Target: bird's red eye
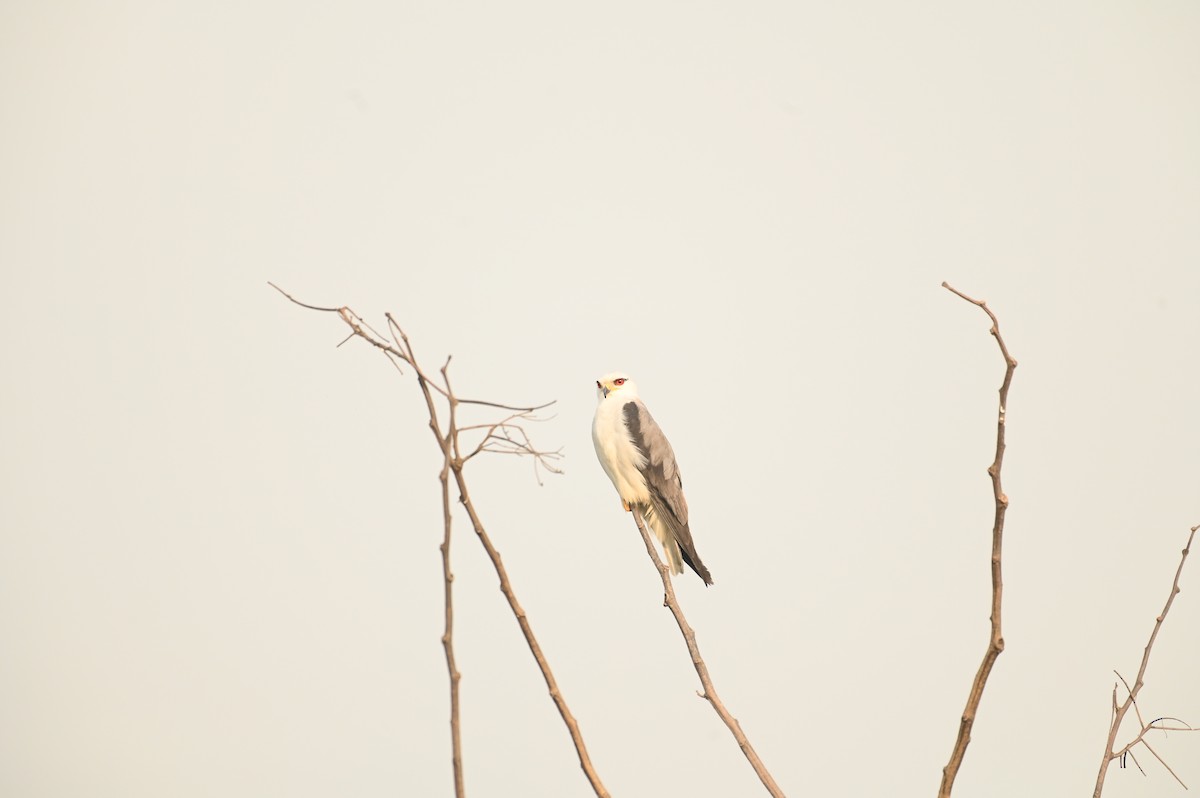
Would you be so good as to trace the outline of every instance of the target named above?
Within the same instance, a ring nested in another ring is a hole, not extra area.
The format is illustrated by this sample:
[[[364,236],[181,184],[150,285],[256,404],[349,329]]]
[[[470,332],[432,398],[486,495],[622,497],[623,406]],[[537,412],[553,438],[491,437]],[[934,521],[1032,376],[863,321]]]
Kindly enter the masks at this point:
[[[598,389],[602,387],[600,381],[596,381],[596,385]]]
[[[614,384],[618,386],[622,385],[626,382],[626,378],[620,378],[615,380],[614,379]]]

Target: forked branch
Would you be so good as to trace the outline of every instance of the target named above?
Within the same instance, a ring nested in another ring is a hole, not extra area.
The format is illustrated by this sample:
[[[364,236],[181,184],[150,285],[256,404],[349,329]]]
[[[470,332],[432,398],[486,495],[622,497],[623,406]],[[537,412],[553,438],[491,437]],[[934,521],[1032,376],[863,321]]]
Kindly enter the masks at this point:
[[[699,649],[694,632],[688,623],[677,600],[668,568],[660,558],[639,511],[635,508],[631,511],[649,555],[660,575],[664,589],[664,605],[670,609],[684,638],[694,667],[704,688],[700,696],[706,699],[729,729],[756,773],[770,794],[776,798],[783,798],[783,793],[743,732],[737,719],[732,716],[719,698]]]
[[[1193,727],[1175,718],[1162,718],[1146,723],[1142,717],[1136,700],[1144,684],[1144,679],[1152,650],[1160,630],[1176,596],[1180,591],[1179,582],[1192,542],[1200,525],[1192,527],[1178,565],[1168,598],[1162,611],[1156,618],[1155,624],[1145,647],[1139,669],[1132,688],[1118,672],[1117,676],[1125,686],[1127,697],[1119,706],[1115,684],[1113,695],[1113,711],[1104,754],[1101,761],[1094,791],[1093,798],[1100,798],[1109,766],[1113,760],[1124,757],[1127,753],[1132,755],[1134,747],[1140,744],[1148,750],[1186,790],[1186,785],[1149,744],[1144,737],[1150,730],[1177,731],[1196,731]],[[1131,707],[1134,711],[1142,728],[1135,738],[1119,750],[1113,750],[1120,727]],[[1163,725],[1170,722],[1175,725]]]
[[[351,330],[350,338],[359,337],[384,354],[399,371],[402,363],[414,371],[428,411],[429,425],[444,459],[439,477],[442,485],[443,539],[441,545],[445,610],[445,629],[442,639],[450,681],[452,756],[456,797],[464,797],[458,688],[461,675],[456,666],[453,644],[452,572],[450,565],[451,523],[449,483],[452,473],[460,502],[465,506],[473,528],[499,576],[501,591],[506,598],[577,751],[581,767],[598,798],[609,796],[592,764],[578,725],[569,709],[525,613],[517,599],[499,553],[487,533],[472,503],[463,472],[465,464],[479,453],[488,452],[524,455],[532,458],[536,476],[539,468],[561,474],[555,463],[561,452],[539,450],[532,442],[521,423],[540,420],[534,413],[550,405],[519,407],[482,400],[460,398],[454,393],[449,376],[450,357],[439,371],[441,381],[422,370],[407,334],[390,314],[386,314],[390,337],[377,331],[348,307],[323,307],[302,303],[272,283],[269,284],[299,307],[336,314]],[[508,410],[510,414],[496,422],[460,426],[458,413],[462,405]],[[482,436],[473,445],[460,439],[463,433]],[[444,423],[438,407],[439,398],[445,405]]]
[[[1002,546],[1005,517],[1009,502],[1002,488],[1001,472],[1005,450],[1006,417],[1009,389],[1017,362],[1011,355],[1000,333],[998,319],[982,300],[973,299],[943,281],[942,286],[956,295],[982,309],[991,320],[990,334],[995,338],[1005,362],[1005,373],[999,392],[999,404],[995,456],[987,470],[992,482],[995,506],[992,536],[991,569],[992,592],[989,641],[982,660],[972,684],[960,722],[956,741],[949,760],[943,771],[943,776],[939,790],[939,798],[949,798],[971,738],[971,734],[986,683],[997,658],[1004,648],[1001,623],[1002,593]]]

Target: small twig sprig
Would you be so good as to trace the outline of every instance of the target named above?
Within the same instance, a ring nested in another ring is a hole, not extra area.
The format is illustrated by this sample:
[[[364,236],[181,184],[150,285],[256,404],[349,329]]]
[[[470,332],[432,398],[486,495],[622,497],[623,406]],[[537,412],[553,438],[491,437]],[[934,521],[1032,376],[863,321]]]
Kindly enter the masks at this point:
[[[1186,784],[1144,738],[1150,730],[1175,731],[1196,731],[1197,729],[1176,718],[1162,717],[1146,723],[1141,715],[1137,700],[1144,683],[1144,679],[1153,647],[1162,626],[1180,589],[1179,584],[1183,569],[1196,533],[1200,525],[1191,528],[1186,544],[1182,552],[1169,595],[1162,612],[1156,617],[1155,624],[1145,647],[1139,669],[1132,688],[1120,672],[1115,672],[1126,690],[1126,699],[1118,704],[1117,687],[1114,683],[1112,699],[1112,712],[1105,750],[1101,760],[1094,791],[1093,798],[1100,798],[1109,766],[1113,760],[1120,759],[1123,767],[1126,754],[1130,756],[1141,772],[1146,775],[1137,760],[1133,749],[1139,744],[1146,748],[1185,790]],[[1118,750],[1113,751],[1120,726],[1132,707],[1142,727],[1134,739]],[[1163,726],[1163,722],[1175,722],[1178,726]]]

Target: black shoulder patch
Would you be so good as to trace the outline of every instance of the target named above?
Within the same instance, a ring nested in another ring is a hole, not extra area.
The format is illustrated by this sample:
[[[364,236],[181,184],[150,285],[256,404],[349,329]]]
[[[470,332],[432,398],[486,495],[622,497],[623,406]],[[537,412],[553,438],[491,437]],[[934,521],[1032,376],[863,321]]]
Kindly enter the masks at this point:
[[[623,416],[627,427],[635,445],[644,452],[644,446],[642,442],[641,425],[641,420],[636,402],[628,402],[623,407]]]

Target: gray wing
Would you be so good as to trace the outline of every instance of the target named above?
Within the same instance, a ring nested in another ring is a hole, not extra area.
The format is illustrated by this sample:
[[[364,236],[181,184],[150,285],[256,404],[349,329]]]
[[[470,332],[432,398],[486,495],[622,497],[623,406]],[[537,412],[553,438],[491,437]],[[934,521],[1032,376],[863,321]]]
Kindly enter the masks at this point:
[[[672,448],[661,429],[641,401],[630,401],[623,406],[623,417],[632,442],[647,462],[641,471],[646,481],[651,501],[650,511],[663,522],[678,545],[684,561],[708,584],[712,584],[711,576],[696,552],[689,527],[687,502],[682,489],[682,482]]]

